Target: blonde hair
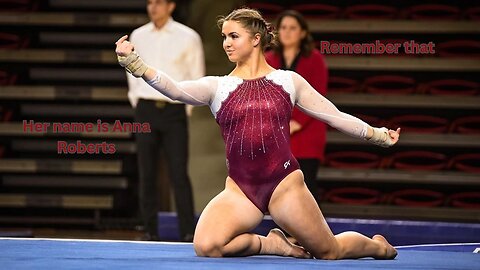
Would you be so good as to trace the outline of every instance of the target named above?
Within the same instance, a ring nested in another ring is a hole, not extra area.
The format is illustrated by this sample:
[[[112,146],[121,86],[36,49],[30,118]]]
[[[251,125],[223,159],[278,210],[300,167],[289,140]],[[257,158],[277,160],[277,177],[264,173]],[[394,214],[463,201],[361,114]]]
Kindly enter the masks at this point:
[[[266,48],[275,46],[277,42],[276,39],[276,35],[270,23],[266,22],[258,10],[253,9],[251,8],[245,7],[232,11],[228,16],[220,16],[217,22],[217,26],[221,29],[224,22],[229,21],[234,21],[240,23],[242,26],[244,28],[253,35],[260,34],[260,43],[264,51]]]

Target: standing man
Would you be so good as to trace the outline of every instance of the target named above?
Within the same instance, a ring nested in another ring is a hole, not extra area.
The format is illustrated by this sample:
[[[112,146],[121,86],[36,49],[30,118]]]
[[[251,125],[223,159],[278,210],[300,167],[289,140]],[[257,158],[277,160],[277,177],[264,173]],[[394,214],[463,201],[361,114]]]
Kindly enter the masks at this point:
[[[150,123],[151,133],[136,133],[137,157],[139,172],[139,186],[140,210],[147,240],[158,240],[157,227],[158,197],[156,184],[158,168],[159,148],[164,150],[170,183],[173,187],[175,200],[178,216],[181,241],[192,241],[195,227],[194,222],[193,197],[191,185],[188,174],[188,127],[186,109],[184,104],[173,101],[152,88],[140,78],[127,74],[129,91],[128,96],[130,102],[135,111],[135,122]],[[171,16],[176,6],[175,0],[147,0],[147,10],[150,22],[134,30],[129,39],[136,45],[135,50],[150,66],[163,70],[174,79],[179,81],[197,79],[205,75],[205,65],[203,48],[200,36],[192,29],[174,20]]]

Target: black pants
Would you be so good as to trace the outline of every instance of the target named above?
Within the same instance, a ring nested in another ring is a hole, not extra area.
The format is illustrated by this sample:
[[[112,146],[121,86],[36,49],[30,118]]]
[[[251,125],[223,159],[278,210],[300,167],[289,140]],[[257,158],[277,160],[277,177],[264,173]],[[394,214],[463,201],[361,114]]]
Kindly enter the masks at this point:
[[[317,174],[319,166],[319,160],[317,159],[298,159],[299,164],[302,171],[304,175],[304,179],[307,186],[310,191],[319,205],[320,201],[317,179]]]
[[[157,231],[157,210],[158,200],[157,187],[158,157],[161,147],[165,155],[166,162],[170,183],[173,188],[179,223],[180,238],[190,240],[194,232],[194,217],[192,187],[187,173],[188,165],[188,137],[187,120],[185,110],[185,105],[181,104],[160,103],[148,100],[139,100],[135,112],[135,122],[150,123],[151,133],[136,133],[137,154],[139,173],[139,187],[140,209],[146,232],[150,234],[153,238],[158,238]]]

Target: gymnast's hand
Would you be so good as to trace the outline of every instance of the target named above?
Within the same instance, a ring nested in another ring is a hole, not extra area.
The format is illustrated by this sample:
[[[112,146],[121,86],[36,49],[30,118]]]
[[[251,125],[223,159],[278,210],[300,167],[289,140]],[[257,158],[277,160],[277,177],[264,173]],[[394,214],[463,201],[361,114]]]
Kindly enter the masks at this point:
[[[127,41],[128,35],[124,35],[115,43],[116,45],[116,49],[115,51],[117,55],[121,57],[125,57],[129,55],[134,49],[134,47],[132,43],[131,44],[128,40]]]
[[[136,77],[141,77],[148,71],[148,67],[134,50],[134,45],[127,41],[128,35],[125,35],[119,39],[116,43],[116,50],[115,50],[119,64],[123,67],[125,67],[126,71],[130,73]]]
[[[372,127],[371,128],[367,133],[367,137],[366,139],[372,143],[384,147],[388,147],[392,146],[398,142],[400,134],[401,129],[397,127],[397,130],[390,130],[384,127],[380,128]]]
[[[390,137],[392,144],[393,145],[397,143],[398,142],[401,130],[401,128],[397,128],[397,130],[388,130],[388,134]]]

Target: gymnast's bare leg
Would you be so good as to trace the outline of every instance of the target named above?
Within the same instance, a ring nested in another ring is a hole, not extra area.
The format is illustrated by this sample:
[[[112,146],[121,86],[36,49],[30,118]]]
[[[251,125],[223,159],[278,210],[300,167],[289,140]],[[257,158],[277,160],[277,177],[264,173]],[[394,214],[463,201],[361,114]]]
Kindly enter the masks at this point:
[[[272,196],[269,206],[269,210],[272,217],[277,224],[298,240],[301,245],[316,258],[323,259],[340,259],[370,257],[378,259],[393,259],[397,254],[396,250],[391,246],[383,236],[379,235],[369,238],[356,232],[345,232],[334,236],[316,202],[304,183],[301,171],[297,170],[286,177],[277,187]]]
[[[211,200],[202,213],[195,232],[194,241],[194,247],[195,251],[198,256],[218,257],[237,256],[244,256],[260,254],[266,254],[304,258],[312,257],[301,247],[291,244],[279,230],[273,230],[266,237],[250,233],[262,220],[264,215],[243,193],[233,180],[227,177],[225,190]]]

